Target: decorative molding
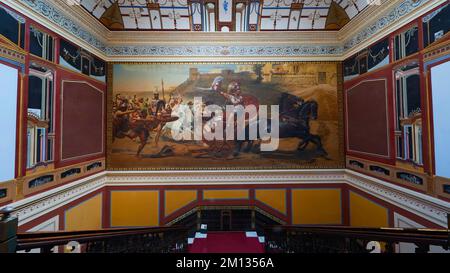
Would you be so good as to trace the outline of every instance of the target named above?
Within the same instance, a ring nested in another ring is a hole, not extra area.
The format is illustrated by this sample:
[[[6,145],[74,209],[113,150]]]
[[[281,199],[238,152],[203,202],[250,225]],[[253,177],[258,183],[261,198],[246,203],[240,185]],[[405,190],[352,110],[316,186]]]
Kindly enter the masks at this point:
[[[422,168],[417,167],[417,169],[406,169],[378,162],[367,160],[361,158],[350,156],[346,156],[347,165],[347,169],[353,170],[363,174],[366,174],[387,181],[402,185],[403,186],[414,189],[421,192],[427,192],[429,185],[429,181],[431,181],[431,177],[424,172]],[[410,181],[403,179],[401,175],[397,176],[401,173],[405,173],[411,175],[411,177],[417,177],[421,179],[423,183],[414,183],[414,181]],[[363,165],[362,166],[355,163],[355,161]],[[381,172],[384,169],[386,173]]]
[[[22,191],[25,196],[31,195],[37,192],[39,192],[55,186],[60,186],[71,181],[76,181],[82,177],[86,177],[96,172],[105,170],[105,158],[103,157],[101,158],[95,159],[76,164],[70,165],[55,169],[52,163],[46,166],[41,166],[40,165],[41,169],[38,167],[29,171],[26,176],[22,178],[20,182],[17,182],[22,184]],[[34,180],[47,176],[52,176],[53,180],[46,183],[40,184],[35,187],[30,187],[29,183]],[[67,177],[63,177],[62,174],[72,169],[80,169],[80,172],[73,175]],[[102,166],[99,168],[91,168],[88,170],[88,166],[95,163],[101,163]]]
[[[160,57],[190,60],[197,58],[223,57],[268,59],[279,58],[286,59],[290,58],[296,59],[310,57],[344,59],[363,47],[365,43],[389,29],[401,27],[402,20],[419,16],[433,7],[445,2],[445,0],[405,0],[385,1],[380,5],[373,5],[359,15],[340,31],[316,31],[309,33],[304,31],[286,32],[259,32],[250,34],[256,42],[249,41],[248,37],[243,39],[245,43],[240,42],[242,34],[229,33],[225,34],[201,33],[170,33],[170,36],[179,36],[178,41],[164,46],[164,41],[173,39],[165,33],[154,35],[154,32],[111,32],[79,6],[69,6],[66,1],[30,0],[22,0],[18,1],[6,0],[4,2],[28,16],[39,22],[47,21],[46,26],[54,25],[53,30],[64,36],[73,37],[89,50],[100,55],[108,61],[138,61],[137,56],[141,62],[145,57],[149,60]],[[373,15],[373,19],[367,20],[368,15]],[[284,42],[287,37],[289,42]]]
[[[103,172],[84,179],[50,190],[44,192],[8,205],[13,207],[17,210],[12,214],[19,218],[19,226],[35,219],[60,207],[94,191],[101,189],[105,186],[107,178]]]
[[[424,56],[425,62],[426,62],[424,66],[426,70],[427,70],[430,63],[433,63],[434,60],[437,60],[442,57],[450,55],[450,34],[446,39],[442,37],[442,40],[439,40],[433,44],[428,48],[424,51]]]
[[[236,171],[210,171],[206,170],[198,171],[171,171],[133,172],[111,171],[107,171],[108,182],[108,186],[125,186],[148,185],[218,185],[229,185],[246,183],[252,185],[304,183],[345,183],[345,176],[342,170],[334,169],[328,170],[303,170],[299,171],[293,170],[254,170],[246,171],[242,170]]]
[[[0,36],[0,60],[7,62],[20,67],[23,73],[25,61],[26,52],[25,52],[20,48],[19,47],[14,45],[8,44],[2,39],[7,39]]]
[[[290,56],[294,57],[303,56],[315,56],[338,55],[343,54],[341,46],[329,45],[310,45],[304,46],[300,45],[294,46],[272,45],[266,46],[245,45],[233,46],[204,45],[188,46],[164,46],[144,45],[128,46],[111,46],[106,49],[106,55],[111,56],[175,56],[196,57],[207,56],[205,57],[226,56],[235,56],[258,57],[264,56],[269,57],[279,56],[284,57]]]
[[[401,187],[385,181],[367,176],[351,170],[346,170],[346,179],[348,184],[366,192],[375,197],[379,198],[396,206],[402,208],[443,227],[447,227],[447,214],[450,213],[450,203],[424,194]]]
[[[178,171],[116,172],[106,171],[89,177],[10,204],[10,205],[18,210],[14,213],[19,217],[19,224],[22,225],[71,202],[89,193],[106,187],[125,186],[196,185],[240,185],[245,184],[266,186],[264,185],[305,184],[346,184],[361,190],[375,197],[383,200],[393,205],[411,212],[440,226],[447,227],[447,213],[450,213],[450,203],[427,195],[349,170],[339,169],[341,170],[332,169],[328,170],[262,170],[257,172],[251,171]]]

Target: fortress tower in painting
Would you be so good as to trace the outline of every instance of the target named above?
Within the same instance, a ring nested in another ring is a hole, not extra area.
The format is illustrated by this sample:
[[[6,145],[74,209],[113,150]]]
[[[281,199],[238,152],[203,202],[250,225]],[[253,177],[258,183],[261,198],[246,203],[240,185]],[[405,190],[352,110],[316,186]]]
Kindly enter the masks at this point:
[[[195,81],[199,79],[200,75],[198,69],[199,68],[190,68],[189,71],[189,81]]]

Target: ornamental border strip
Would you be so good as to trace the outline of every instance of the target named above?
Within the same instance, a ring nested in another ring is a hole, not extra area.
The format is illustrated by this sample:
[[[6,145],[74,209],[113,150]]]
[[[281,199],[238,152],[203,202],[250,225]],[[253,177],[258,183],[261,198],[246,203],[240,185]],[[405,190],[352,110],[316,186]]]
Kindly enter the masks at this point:
[[[23,3],[53,23],[102,52],[106,57],[115,57],[158,56],[210,57],[224,56],[237,57],[290,57],[319,56],[340,55],[344,54],[356,46],[366,41],[372,36],[381,31],[425,4],[429,0],[405,0],[386,15],[385,15],[350,39],[344,42],[342,46],[328,45],[306,46],[284,46],[280,45],[260,46],[247,45],[233,46],[222,46],[218,45],[212,46],[201,45],[197,46],[160,46],[146,45],[139,46],[135,45],[125,46],[109,46],[99,40],[89,31],[78,25],[71,19],[67,17],[46,0],[19,0]]]

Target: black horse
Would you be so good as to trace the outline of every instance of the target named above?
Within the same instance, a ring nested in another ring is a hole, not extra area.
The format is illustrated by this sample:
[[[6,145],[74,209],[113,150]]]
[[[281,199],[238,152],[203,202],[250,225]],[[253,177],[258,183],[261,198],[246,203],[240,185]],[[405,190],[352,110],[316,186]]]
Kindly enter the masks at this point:
[[[304,102],[300,100],[297,108],[291,108],[287,111],[280,113],[279,130],[279,139],[296,137],[302,140],[298,145],[297,152],[303,151],[311,142],[316,145],[316,150],[325,156],[328,154],[323,147],[320,136],[316,135],[310,133],[310,126],[309,124],[310,120],[316,120],[318,116],[318,103],[315,101],[310,101]],[[254,141],[253,139],[248,139],[249,135],[250,125],[245,126],[245,135],[247,139],[243,140],[236,140],[234,155],[238,156],[241,151],[243,144],[248,143],[244,152],[249,152],[252,150]],[[261,120],[256,121],[256,128],[259,129],[261,125],[267,128],[263,128],[267,132],[272,132],[271,128],[272,120],[269,119],[262,123]],[[261,139],[258,129],[257,132],[257,140]]]

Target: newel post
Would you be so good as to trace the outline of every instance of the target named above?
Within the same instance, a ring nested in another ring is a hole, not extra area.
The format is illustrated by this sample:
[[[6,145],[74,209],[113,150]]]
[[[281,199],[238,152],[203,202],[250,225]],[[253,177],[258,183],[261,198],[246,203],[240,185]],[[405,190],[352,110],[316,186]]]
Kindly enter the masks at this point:
[[[17,244],[17,236],[18,218],[11,215],[14,210],[12,207],[6,207],[0,209],[0,253],[15,253]]]

